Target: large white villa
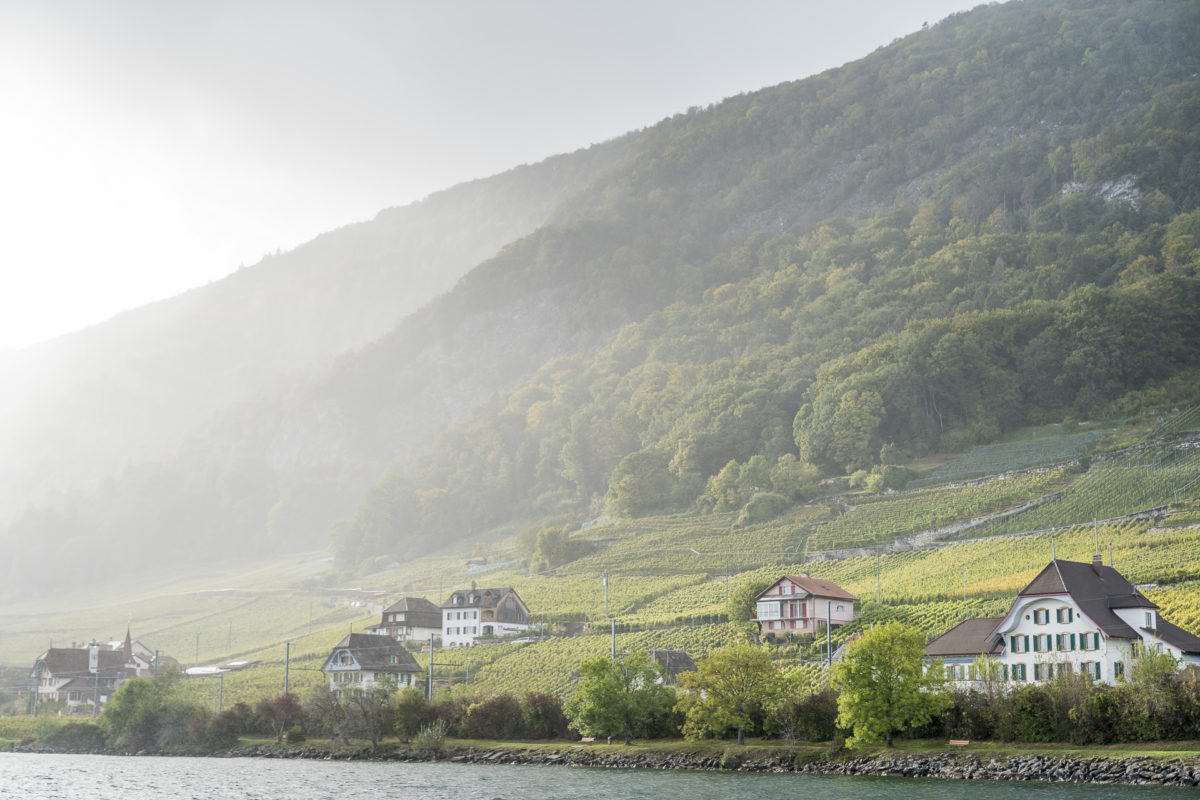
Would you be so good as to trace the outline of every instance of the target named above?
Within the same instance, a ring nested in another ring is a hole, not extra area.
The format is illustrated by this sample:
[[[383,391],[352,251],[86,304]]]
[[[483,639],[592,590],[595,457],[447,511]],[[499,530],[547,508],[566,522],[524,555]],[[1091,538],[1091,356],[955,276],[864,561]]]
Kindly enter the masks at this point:
[[[1021,682],[1049,680],[1063,672],[1080,672],[1107,683],[1116,683],[1126,671],[1138,645],[1172,654],[1181,664],[1200,664],[1200,638],[1170,623],[1158,613],[1158,607],[1098,555],[1089,563],[1053,560],[1018,595],[1005,617],[968,619],[930,642],[925,649],[926,656],[944,661],[950,680],[961,683],[973,681],[975,661],[984,654],[998,661],[1004,679]]]

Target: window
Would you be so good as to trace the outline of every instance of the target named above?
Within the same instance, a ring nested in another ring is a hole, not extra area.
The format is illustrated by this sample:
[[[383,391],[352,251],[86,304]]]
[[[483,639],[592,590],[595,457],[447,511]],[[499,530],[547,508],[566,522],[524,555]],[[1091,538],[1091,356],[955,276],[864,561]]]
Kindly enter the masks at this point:
[[[1057,635],[1057,640],[1056,645],[1057,649],[1064,651],[1074,651],[1076,648],[1077,639],[1075,634],[1062,633]]]
[[[1124,665],[1122,661],[1117,661],[1113,663],[1113,677],[1118,678],[1122,677],[1124,673]]]
[[[351,655],[346,651],[342,651],[339,655],[338,659],[338,663],[345,665],[349,665],[353,663]]]
[[[1029,651],[1029,637],[1026,635],[1014,635],[1010,637],[1010,648],[1013,653],[1023,653]]]
[[[844,611],[844,605],[838,605],[836,610],[840,612]]]
[[[1153,620],[1153,612],[1147,611],[1145,614],[1145,627],[1148,629],[1154,629]]]
[[[1060,623],[1071,623],[1073,620],[1073,609],[1069,608],[1060,608],[1056,610],[1056,620]]]
[[[1033,679],[1037,681],[1042,679],[1043,667],[1044,665],[1037,663],[1033,664]]]

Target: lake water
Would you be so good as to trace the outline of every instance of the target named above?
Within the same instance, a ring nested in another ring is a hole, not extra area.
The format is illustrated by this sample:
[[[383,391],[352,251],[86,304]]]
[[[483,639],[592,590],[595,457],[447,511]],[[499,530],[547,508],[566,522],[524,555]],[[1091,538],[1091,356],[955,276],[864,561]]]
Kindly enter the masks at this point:
[[[86,756],[0,753],[0,798],[29,800],[260,800],[291,798],[306,800],[364,800],[385,797],[406,800],[768,800],[791,798],[806,800],[900,800],[907,798],[994,800],[1161,800],[1200,797],[1200,790],[1178,788],[987,782],[892,778],[636,770],[527,766],[496,766],[442,763],[338,762],[295,760]]]

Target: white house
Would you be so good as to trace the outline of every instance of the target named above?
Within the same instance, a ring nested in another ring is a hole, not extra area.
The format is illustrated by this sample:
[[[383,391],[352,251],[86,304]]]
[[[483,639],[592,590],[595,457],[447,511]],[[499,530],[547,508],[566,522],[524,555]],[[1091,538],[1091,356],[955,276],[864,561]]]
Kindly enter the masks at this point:
[[[442,614],[440,608],[422,597],[405,597],[384,609],[380,623],[366,628],[369,632],[385,635],[397,640],[426,641],[432,636],[440,636],[442,632]]]
[[[927,644],[925,655],[943,660],[952,681],[969,682],[973,676],[972,666],[981,655],[988,655],[1000,663],[1001,677],[1017,682],[1046,681],[1063,672],[1079,672],[1108,683],[1115,683],[1130,665],[1137,644],[1169,653],[1182,663],[1200,664],[1200,638],[1175,626],[1160,616],[1157,607],[1097,554],[1091,563],[1054,560],[1018,594],[1006,616],[966,620]]]
[[[530,629],[528,609],[513,588],[502,588],[476,589],[473,584],[471,589],[454,591],[442,606],[442,645],[447,648],[470,646],[481,636],[501,636],[518,635]]]
[[[365,690],[384,685],[395,688],[401,688],[414,685],[419,679],[421,671],[414,658],[403,645],[386,635],[351,633],[342,639],[334,648],[320,669],[329,678],[331,690],[336,692],[353,688]]]
[[[35,660],[30,676],[35,683],[35,704],[63,703],[70,714],[96,714],[106,704],[125,681],[131,678],[152,676],[154,669],[154,653],[132,639],[128,631],[125,640],[106,644],[94,643],[66,648],[50,648]]]
[[[815,634],[827,624],[833,628],[854,620],[856,597],[830,581],[811,578],[803,572],[799,577],[783,576],[756,597],[756,618],[763,633],[772,632],[777,636],[789,634]]]

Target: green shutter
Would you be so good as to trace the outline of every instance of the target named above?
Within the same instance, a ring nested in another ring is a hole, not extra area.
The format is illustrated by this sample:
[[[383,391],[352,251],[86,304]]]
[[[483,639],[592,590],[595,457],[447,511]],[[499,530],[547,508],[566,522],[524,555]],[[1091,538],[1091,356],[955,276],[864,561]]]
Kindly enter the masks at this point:
[[[1076,650],[1077,641],[1077,637],[1075,633],[1070,634],[1071,638],[1070,648],[1072,651]]]
[[[1024,648],[1023,652],[1029,652],[1030,648],[1030,643],[1028,635],[1024,635]]]
[[[1098,651],[1100,648],[1100,641],[1099,634],[1100,633],[1096,632],[1092,634],[1094,638],[1093,641],[1093,649]]]

